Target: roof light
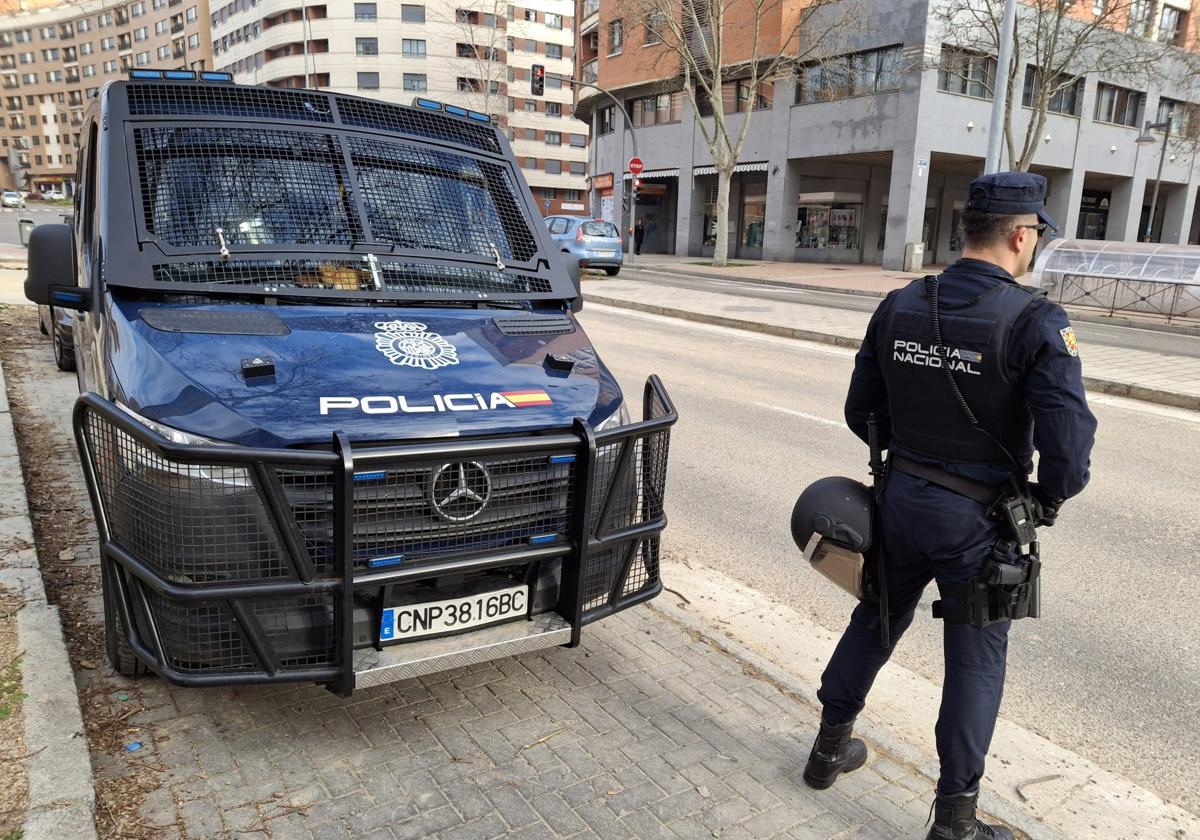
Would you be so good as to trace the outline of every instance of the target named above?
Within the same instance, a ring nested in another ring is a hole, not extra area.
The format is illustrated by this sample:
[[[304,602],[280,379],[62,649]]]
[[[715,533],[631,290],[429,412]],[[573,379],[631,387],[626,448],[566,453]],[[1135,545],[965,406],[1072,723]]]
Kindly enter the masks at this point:
[[[199,75],[200,80],[218,82],[233,82],[233,74],[228,72],[206,71],[201,71]]]
[[[444,106],[444,112],[457,116],[468,116],[468,111],[460,106],[450,105],[448,104]]]
[[[137,69],[129,71],[129,77],[132,80],[147,79],[159,79],[163,78],[163,71],[159,70],[138,70]]]
[[[172,80],[196,80],[196,75],[194,71],[184,70],[168,70],[163,72],[163,77]]]
[[[468,111],[467,116],[473,120],[486,123],[490,123],[491,119],[490,115],[474,111]]]
[[[413,100],[413,106],[431,110],[442,110],[442,104],[436,101],[418,97]]]

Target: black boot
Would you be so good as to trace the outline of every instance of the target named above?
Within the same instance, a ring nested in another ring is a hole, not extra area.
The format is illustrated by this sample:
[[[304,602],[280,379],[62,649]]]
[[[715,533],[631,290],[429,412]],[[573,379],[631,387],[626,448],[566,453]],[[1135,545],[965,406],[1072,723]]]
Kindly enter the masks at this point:
[[[925,840],[1014,840],[1014,836],[1007,828],[985,824],[976,819],[976,806],[979,789],[953,795],[946,795],[938,791],[934,805],[934,823]]]
[[[828,724],[822,719],[819,731],[803,775],[804,779],[809,786],[818,789],[826,789],[834,783],[840,773],[853,771],[863,766],[867,759],[867,748],[862,741],[851,737],[854,721],[836,726]]]

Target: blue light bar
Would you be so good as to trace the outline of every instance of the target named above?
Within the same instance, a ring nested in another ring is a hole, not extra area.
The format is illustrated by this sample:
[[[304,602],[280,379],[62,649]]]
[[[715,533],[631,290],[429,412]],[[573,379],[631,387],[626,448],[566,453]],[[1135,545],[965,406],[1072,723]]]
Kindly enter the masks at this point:
[[[528,540],[529,544],[536,545],[546,544],[555,542],[558,538],[558,534],[547,534],[543,535],[531,536]]]
[[[229,82],[233,81],[233,73],[210,71],[203,71],[199,73],[199,78],[204,81]]]
[[[184,70],[167,70],[163,72],[163,78],[174,80],[196,80],[196,75],[194,71]]]
[[[572,455],[558,455],[550,457],[550,464],[565,464],[574,463],[576,460],[576,456]]]
[[[368,568],[381,568],[399,565],[404,561],[404,555],[398,555],[387,557],[375,558],[368,561]]]
[[[470,119],[486,123],[491,123],[491,117],[487,114],[474,111],[468,111],[467,115]]]
[[[448,104],[444,106],[444,112],[457,116],[467,116],[468,113],[467,109],[457,106]]]
[[[355,481],[372,481],[382,479],[386,477],[386,471],[373,471],[371,472],[365,472],[355,473],[354,478]]]
[[[436,101],[418,97],[413,100],[414,106],[431,110],[442,110],[442,104]]]
[[[163,71],[159,70],[138,70],[137,69],[129,71],[129,77],[132,80],[147,79],[159,79],[163,78]]]

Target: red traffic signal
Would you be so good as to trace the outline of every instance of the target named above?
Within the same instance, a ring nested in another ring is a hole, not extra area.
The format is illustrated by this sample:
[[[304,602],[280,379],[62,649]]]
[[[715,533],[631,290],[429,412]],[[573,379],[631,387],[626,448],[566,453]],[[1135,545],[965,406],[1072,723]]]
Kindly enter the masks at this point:
[[[639,176],[638,178],[634,178],[634,189],[639,191],[642,187],[642,180]]]
[[[545,72],[544,65],[534,64],[531,69],[531,94],[534,96],[542,96],[544,92]]]

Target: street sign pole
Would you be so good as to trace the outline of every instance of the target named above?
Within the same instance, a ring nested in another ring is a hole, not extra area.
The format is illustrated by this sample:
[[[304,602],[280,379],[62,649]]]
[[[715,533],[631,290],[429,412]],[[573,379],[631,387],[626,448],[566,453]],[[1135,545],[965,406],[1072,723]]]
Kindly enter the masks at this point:
[[[630,210],[630,225],[629,234],[630,238],[629,259],[631,264],[635,262],[636,252],[636,220],[638,189],[638,177],[644,169],[643,161],[635,155],[628,161],[628,167],[630,174],[630,187],[631,191]]]
[[[1013,48],[1013,38],[1015,26],[1016,0],[1005,0],[1002,17],[996,74],[995,75],[993,99],[984,174],[991,174],[1000,171],[1001,143],[1004,132],[1003,128]]]

